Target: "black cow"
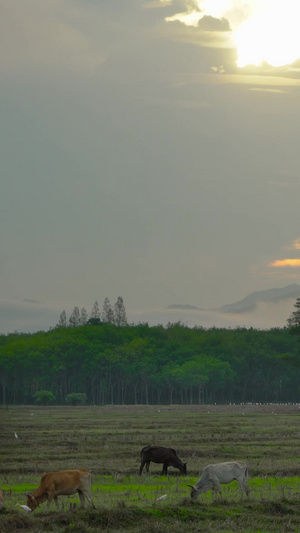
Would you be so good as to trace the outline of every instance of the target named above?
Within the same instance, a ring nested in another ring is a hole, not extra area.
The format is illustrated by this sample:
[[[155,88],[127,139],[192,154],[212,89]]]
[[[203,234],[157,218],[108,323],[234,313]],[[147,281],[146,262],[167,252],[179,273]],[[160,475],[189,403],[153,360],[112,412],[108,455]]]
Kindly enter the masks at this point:
[[[167,475],[168,466],[172,466],[179,469],[182,474],[187,475],[186,463],[183,463],[178,457],[174,449],[160,446],[145,446],[141,451],[141,463],[139,473],[140,476],[146,463],[146,471],[149,472],[149,466],[151,461],[155,463],[163,463],[163,467],[161,475]]]

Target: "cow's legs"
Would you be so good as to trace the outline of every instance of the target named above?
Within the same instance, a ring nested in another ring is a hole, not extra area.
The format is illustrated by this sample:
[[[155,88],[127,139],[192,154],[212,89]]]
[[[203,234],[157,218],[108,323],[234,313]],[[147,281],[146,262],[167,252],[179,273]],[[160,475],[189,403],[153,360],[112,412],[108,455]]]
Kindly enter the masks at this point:
[[[77,491],[80,499],[80,504],[82,508],[84,508],[85,502],[85,496],[83,492],[82,491],[78,489]]]
[[[246,480],[245,479],[243,484],[247,497],[251,496],[250,495],[250,489],[248,485]]]
[[[139,475],[143,474],[142,473],[142,471],[146,463],[144,460],[142,460],[139,471]]]
[[[146,471],[149,472],[150,461],[149,460],[146,464]]]
[[[222,492],[221,487],[219,483],[220,482],[214,481],[213,484],[212,491],[215,495],[220,494],[220,496],[222,496]]]
[[[56,505],[57,509],[59,509],[58,497],[55,494],[55,489],[50,489],[48,493],[47,503],[47,507],[49,507],[53,499]]]
[[[244,476],[242,479],[237,479],[238,482],[241,490],[241,495],[243,495],[244,490],[249,498],[250,495],[250,489],[248,485],[247,480]]]
[[[57,509],[59,509],[59,505],[58,498],[57,496],[53,496],[55,497],[53,498],[55,503],[57,507]]]
[[[161,474],[162,475],[167,475],[168,473],[167,468],[168,470],[168,463],[163,463],[163,468]]]
[[[89,504],[94,508],[96,508],[94,504],[91,496],[89,492],[90,491],[83,491],[82,493],[84,497],[88,500]],[[79,494],[79,498],[80,496],[80,492],[78,490]]]

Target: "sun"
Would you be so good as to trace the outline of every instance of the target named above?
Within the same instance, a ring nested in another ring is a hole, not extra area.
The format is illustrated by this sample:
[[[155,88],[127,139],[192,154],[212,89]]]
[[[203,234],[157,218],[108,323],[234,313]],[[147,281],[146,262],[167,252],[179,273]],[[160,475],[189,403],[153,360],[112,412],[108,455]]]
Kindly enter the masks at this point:
[[[187,11],[164,19],[168,22],[178,21],[188,26],[197,26],[203,17],[208,16],[220,19],[225,18],[229,21],[231,32],[236,49],[238,58],[237,63],[238,67],[244,67],[248,65],[260,66],[266,63],[275,67],[290,65],[300,57],[300,33],[299,29],[300,9],[300,2],[296,0],[195,0],[191,3],[186,0]]]
[[[258,66],[264,63],[277,67],[291,64],[300,57],[300,35],[298,27],[298,23],[300,12],[300,6],[298,2],[286,0],[280,3],[275,0],[261,1],[259,6],[256,2],[256,8],[248,20],[242,23],[241,26],[233,31],[233,37],[236,45],[238,57],[238,66],[243,67],[250,64]]]

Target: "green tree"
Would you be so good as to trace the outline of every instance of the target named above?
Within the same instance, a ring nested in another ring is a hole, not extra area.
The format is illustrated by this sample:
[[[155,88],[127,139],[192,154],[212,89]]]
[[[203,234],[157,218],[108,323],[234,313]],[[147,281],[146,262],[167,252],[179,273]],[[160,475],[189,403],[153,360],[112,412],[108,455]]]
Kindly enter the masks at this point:
[[[67,403],[68,403],[74,406],[79,405],[83,405],[86,403],[87,397],[85,393],[71,393],[69,394],[68,394],[66,399]]]
[[[83,306],[80,312],[80,325],[85,325],[87,323],[88,319],[88,315],[86,310]]]
[[[69,318],[69,326],[72,327],[78,327],[80,324],[80,315],[79,308],[76,306],[75,306],[70,317]]]
[[[93,305],[93,307],[90,316],[91,319],[97,319],[100,323],[100,311],[98,301],[96,300]]]
[[[128,324],[126,314],[126,310],[123,299],[121,296],[119,296],[114,306],[114,316],[115,324],[118,326],[125,326]]]
[[[191,405],[193,402],[193,389],[196,387],[198,390],[198,403],[200,404],[202,401],[202,395],[204,386],[208,382],[209,378],[208,374],[207,361],[203,360],[203,357],[199,356],[193,360],[186,362],[182,367],[183,375],[183,379],[186,386],[189,390],[190,400]]]
[[[33,396],[37,404],[44,405],[49,405],[55,402],[56,398],[54,394],[51,391],[41,390],[36,393]]]
[[[300,328],[300,298],[297,298],[296,302],[294,305],[296,311],[293,311],[290,316],[287,320],[287,326],[290,328]]]
[[[105,323],[115,324],[115,319],[113,310],[109,299],[106,297],[103,304],[102,311],[102,321]]]
[[[56,326],[58,328],[63,327],[67,327],[67,319],[65,310],[64,309],[60,315],[59,320]]]

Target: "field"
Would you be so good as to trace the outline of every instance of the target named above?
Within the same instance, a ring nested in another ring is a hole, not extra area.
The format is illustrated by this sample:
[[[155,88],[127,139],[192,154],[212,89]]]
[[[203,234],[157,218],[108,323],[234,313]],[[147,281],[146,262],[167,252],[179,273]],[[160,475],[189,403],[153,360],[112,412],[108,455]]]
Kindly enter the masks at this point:
[[[299,457],[300,431],[299,405],[270,405],[194,406],[185,406],[31,407],[17,406],[0,409],[1,424],[0,441],[1,464],[0,469],[0,487],[4,492],[4,505],[0,510],[0,533],[15,532],[94,533],[99,531],[136,533],[228,532],[300,532],[300,461]],[[26,514],[17,504],[26,504],[26,492],[37,488],[42,472],[78,468],[89,468],[93,475],[93,498],[97,509],[79,509],[79,497],[60,497],[61,508],[58,512],[53,502],[48,510],[45,502],[32,514]],[[213,500],[210,492],[200,496],[196,502],[190,502],[188,485],[195,484],[205,464],[229,460],[245,460],[249,465],[251,495],[250,499],[240,497],[239,487],[236,482],[222,487],[223,497]],[[138,475],[141,448],[149,443],[174,447],[182,460],[187,462],[188,476],[181,476],[178,470],[169,467],[169,476],[160,476],[162,466],[151,463],[149,474]]]

